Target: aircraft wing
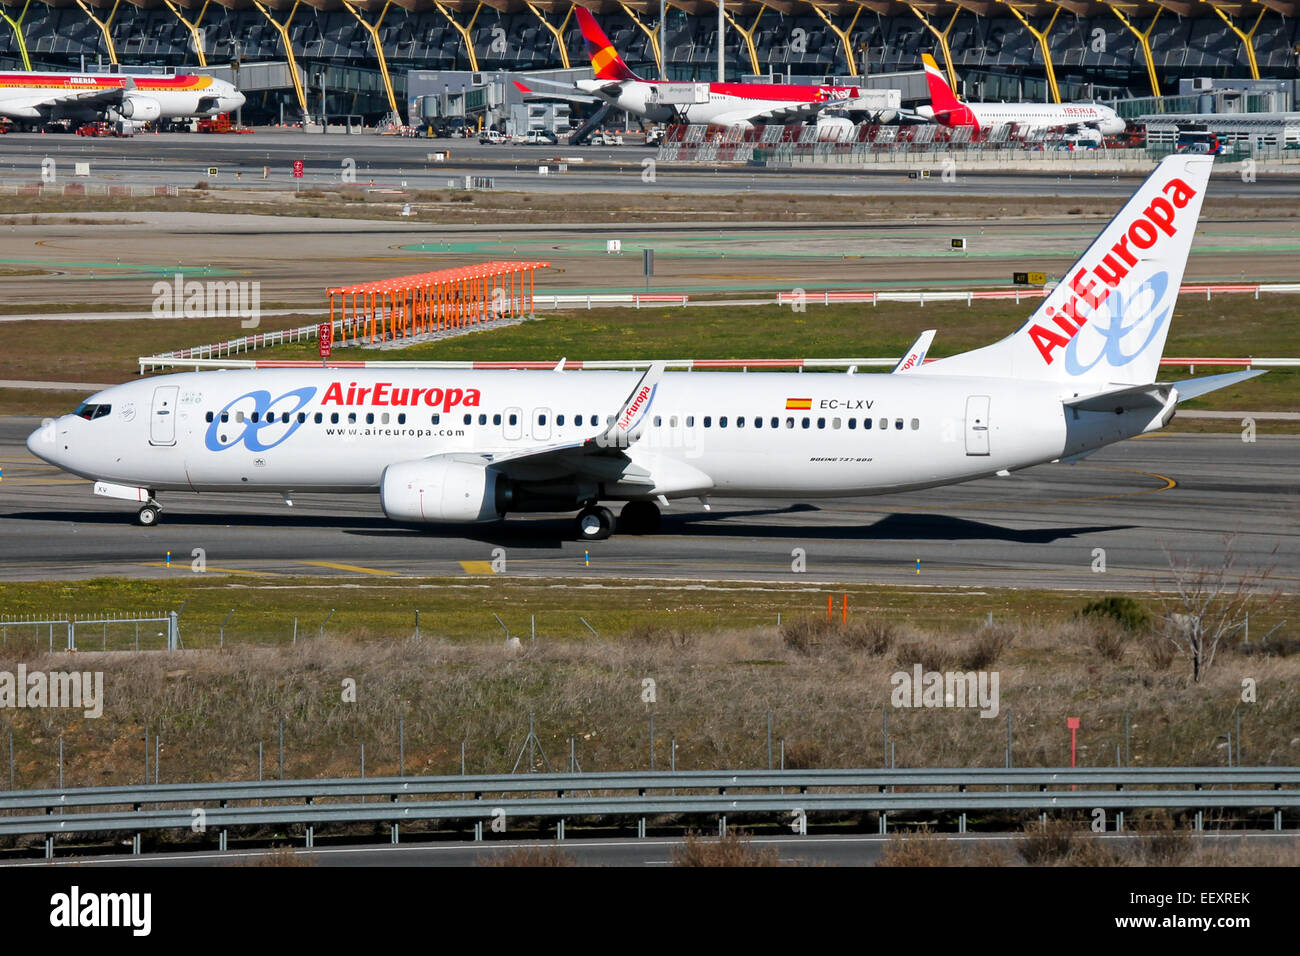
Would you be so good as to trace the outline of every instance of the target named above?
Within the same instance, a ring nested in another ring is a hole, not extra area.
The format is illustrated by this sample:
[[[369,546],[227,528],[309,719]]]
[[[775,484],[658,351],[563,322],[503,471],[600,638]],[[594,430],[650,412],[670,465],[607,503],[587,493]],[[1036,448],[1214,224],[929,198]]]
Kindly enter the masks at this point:
[[[521,81],[513,81],[516,88],[528,98],[535,100],[558,100],[586,104],[593,104],[605,101],[596,96],[578,91],[571,85],[537,79],[529,79],[529,83],[555,88],[555,91],[534,89]]]
[[[833,101],[792,103],[788,106],[774,108],[751,114],[725,114],[715,121],[725,126],[729,122],[744,120],[757,124],[786,124],[805,121],[834,106],[842,106],[845,101]]]
[[[582,441],[534,447],[504,453],[479,456],[487,465],[504,474],[524,480],[541,480],[562,476],[654,486],[655,481],[647,470],[632,463],[625,451],[643,434],[664,368],[663,363],[654,363],[640,378],[610,424],[600,433]]]

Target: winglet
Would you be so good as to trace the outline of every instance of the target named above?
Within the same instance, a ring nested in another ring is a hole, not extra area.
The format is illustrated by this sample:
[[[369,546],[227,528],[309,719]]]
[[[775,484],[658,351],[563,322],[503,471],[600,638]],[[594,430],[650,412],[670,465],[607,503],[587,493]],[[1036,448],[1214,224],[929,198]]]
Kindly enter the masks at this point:
[[[660,381],[665,371],[665,364],[657,361],[649,367],[634,387],[610,426],[592,441],[605,447],[626,447],[637,440],[643,430]]]
[[[901,358],[892,370],[891,374],[912,371],[920,367],[923,363],[929,348],[936,334],[936,330],[925,330]]]

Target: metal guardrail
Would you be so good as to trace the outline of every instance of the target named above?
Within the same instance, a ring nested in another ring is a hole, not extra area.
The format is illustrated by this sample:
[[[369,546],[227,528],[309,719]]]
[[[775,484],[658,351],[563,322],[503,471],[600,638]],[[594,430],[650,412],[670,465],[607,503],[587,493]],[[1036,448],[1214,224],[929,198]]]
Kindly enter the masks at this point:
[[[883,833],[888,813],[900,811],[943,811],[960,813],[963,832],[968,811],[1102,809],[1117,813],[1144,808],[1195,809],[1198,829],[1205,809],[1272,809],[1274,830],[1282,829],[1282,809],[1300,809],[1300,767],[1191,768],[1073,768],[860,770],[706,771],[519,774],[232,782],[0,792],[0,835],[44,835],[47,856],[52,855],[54,835],[128,832],[138,835],[144,831],[191,828],[200,817],[205,830],[219,830],[223,849],[229,827],[303,825],[311,847],[314,827],[324,823],[389,823],[395,843],[401,823],[435,820],[474,822],[476,839],[481,839],[483,821],[521,818],[554,820],[561,838],[566,817],[639,817],[638,834],[645,835],[645,818],[660,815],[712,815],[724,825],[728,813],[780,815],[783,825],[791,816],[822,812],[879,811]],[[356,802],[377,796],[382,803]]]

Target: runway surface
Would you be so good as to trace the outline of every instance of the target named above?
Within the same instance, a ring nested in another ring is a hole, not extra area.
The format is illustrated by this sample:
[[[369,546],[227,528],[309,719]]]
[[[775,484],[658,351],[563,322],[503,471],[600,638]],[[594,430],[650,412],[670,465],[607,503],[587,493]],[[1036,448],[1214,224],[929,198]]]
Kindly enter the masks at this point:
[[[617,838],[520,841],[516,840],[392,845],[347,845],[294,850],[294,862],[316,866],[331,867],[443,866],[448,867],[474,866],[512,850],[555,847],[584,866],[635,866],[660,867],[672,865],[673,854],[685,844],[680,838],[649,838],[643,839]],[[801,865],[868,866],[876,864],[890,844],[891,836],[855,834],[812,835],[752,836],[748,842],[754,850],[775,849],[782,863]],[[245,865],[267,853],[261,850],[233,850],[222,854],[217,851],[92,857],[74,856],[47,861],[17,860],[0,862],[0,867],[40,866],[109,867],[201,867]],[[1295,833],[1248,832],[1205,833],[1196,838],[1208,846],[1251,844],[1262,847],[1287,846],[1299,839]],[[947,839],[971,851],[980,845],[999,847],[1013,859],[1022,835],[1013,833],[947,835]],[[1121,843],[1142,837],[1123,834],[1108,834],[1097,837],[1110,843]]]
[[[0,418],[0,580],[31,580],[188,575],[191,549],[204,548],[209,572],[272,579],[276,576],[456,576],[486,572],[495,548],[505,548],[509,575],[581,579],[822,581],[1104,590],[1147,590],[1170,582],[1169,554],[1218,567],[1230,535],[1238,569],[1273,567],[1272,583],[1289,594],[1300,589],[1300,436],[1272,436],[1262,424],[1256,443],[1244,443],[1238,435],[1154,435],[1113,446],[1076,465],[1044,465],[1011,475],[905,495],[810,502],[713,499],[708,513],[695,501],[674,502],[657,534],[578,543],[569,516],[525,516],[478,526],[417,527],[394,524],[383,517],[377,496],[296,496],[291,510],[275,495],[164,494],[162,523],[152,529],[135,528],[131,504],[92,496],[89,482],[59,472],[29,455],[23,443],[36,419]],[[792,572],[792,550],[806,551],[806,572]],[[1104,553],[1104,572],[1096,571],[1100,548]]]

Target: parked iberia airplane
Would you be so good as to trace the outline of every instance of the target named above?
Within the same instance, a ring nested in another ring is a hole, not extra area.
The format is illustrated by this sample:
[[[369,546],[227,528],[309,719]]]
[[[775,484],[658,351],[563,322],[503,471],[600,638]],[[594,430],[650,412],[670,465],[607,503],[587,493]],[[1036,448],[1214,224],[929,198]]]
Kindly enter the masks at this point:
[[[23,122],[49,122],[62,119],[91,120],[108,116],[138,123],[228,112],[243,105],[245,97],[228,82],[205,75],[93,74],[64,74],[44,72],[0,73],[0,116]]]
[[[1174,155],[1162,161],[1019,330],[992,345],[924,364],[925,339],[889,374],[665,372],[660,363],[643,372],[485,370],[282,368],[197,372],[149,378],[105,389],[29,436],[28,449],[45,460],[95,482],[95,493],[140,502],[139,523],[156,523],[161,492],[328,492],[378,493],[387,516],[406,523],[489,522],[515,512],[576,511],[579,537],[600,540],[616,526],[607,502],[626,502],[619,522],[626,530],[650,530],[669,500],[712,496],[806,498],[879,494],[940,486],[1080,456],[1170,423],[1179,402],[1262,373],[1245,371],[1168,383],[1157,382],[1158,367],[1210,175],[1213,157]]]

